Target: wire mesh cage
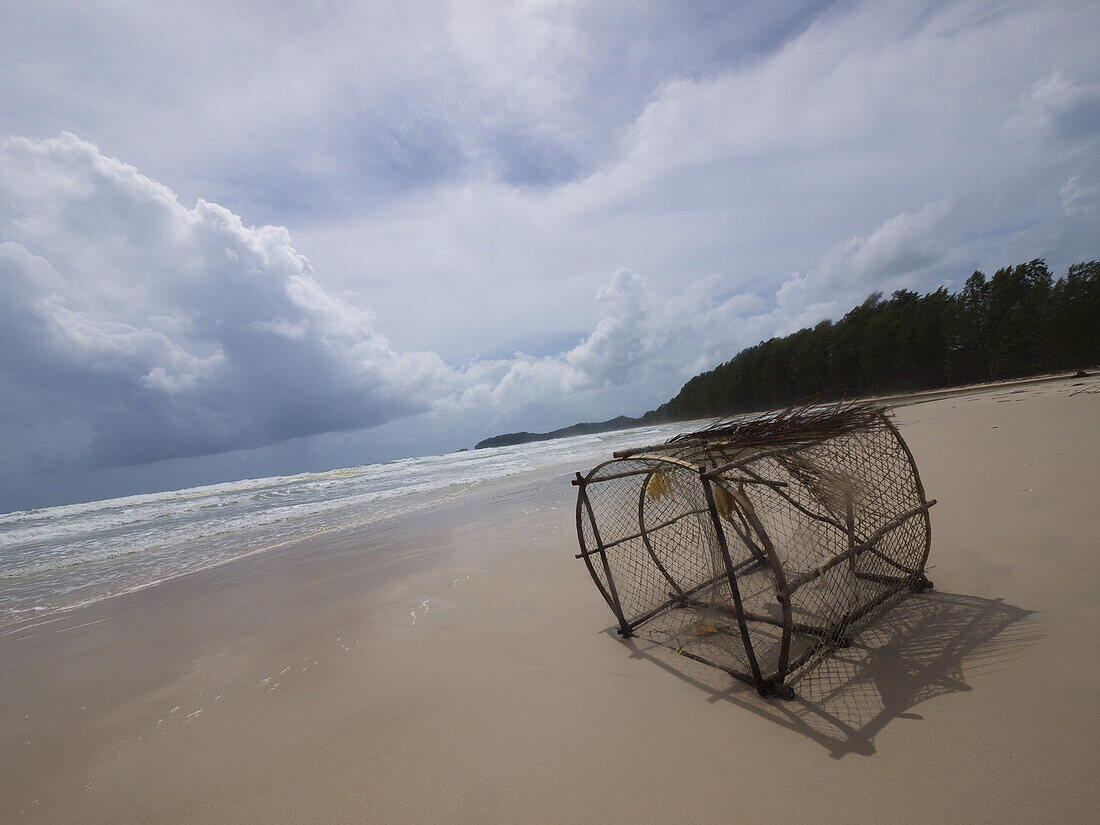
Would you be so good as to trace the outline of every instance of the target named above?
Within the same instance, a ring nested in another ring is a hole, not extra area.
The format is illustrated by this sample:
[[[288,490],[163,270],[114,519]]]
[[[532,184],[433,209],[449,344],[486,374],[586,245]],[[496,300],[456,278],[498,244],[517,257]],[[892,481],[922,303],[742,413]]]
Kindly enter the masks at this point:
[[[924,573],[932,538],[928,510],[936,501],[927,499],[911,452],[882,408],[868,405],[841,405],[825,408],[800,408],[724,423],[675,437],[664,444],[621,451],[573,482],[579,489],[576,515],[580,553],[596,585],[613,612],[623,637],[642,635],[754,685],[763,696],[793,697],[791,682],[827,652],[847,644],[852,633],[872,619],[877,609],[904,592],[932,587]]]

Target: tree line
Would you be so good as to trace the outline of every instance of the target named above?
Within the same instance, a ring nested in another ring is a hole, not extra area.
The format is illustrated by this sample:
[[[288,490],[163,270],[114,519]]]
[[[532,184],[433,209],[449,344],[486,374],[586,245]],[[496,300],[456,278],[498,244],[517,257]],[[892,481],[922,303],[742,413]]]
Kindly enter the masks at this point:
[[[744,349],[729,361],[688,381],[676,397],[642,417],[647,423],[776,408],[808,400],[826,400],[920,390],[1090,367],[1100,362],[1100,261],[1070,265],[1065,277],[1054,280],[1043,259],[1000,269],[989,279],[980,270],[973,273],[960,291],[952,293],[944,287],[924,295],[901,289],[887,298],[876,292],[836,322],[829,321]]]

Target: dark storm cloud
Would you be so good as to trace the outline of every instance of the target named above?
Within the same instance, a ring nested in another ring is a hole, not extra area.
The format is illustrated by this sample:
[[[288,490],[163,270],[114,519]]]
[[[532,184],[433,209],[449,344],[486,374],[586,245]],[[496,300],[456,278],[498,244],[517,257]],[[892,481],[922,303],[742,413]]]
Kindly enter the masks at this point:
[[[13,403],[6,405],[10,425],[52,416],[77,415],[91,422],[95,434],[85,458],[97,464],[128,464],[271,443],[314,433],[366,427],[428,408],[424,377],[443,369],[437,356],[394,353],[361,310],[335,300],[316,284],[307,262],[293,250],[285,229],[247,227],[225,208],[201,202],[186,210],[170,191],[73,136],[47,141],[8,140],[0,147],[0,283],[2,287],[3,370]],[[57,399],[40,410],[42,400]]]
[[[112,492],[223,477],[232,455],[249,454],[249,472],[290,471],[315,448],[338,463],[462,445],[464,439],[644,411],[664,401],[693,373],[730,358],[739,348],[842,313],[875,290],[957,288],[968,273],[1043,256],[1054,269],[1095,256],[1100,207],[1100,67],[1094,41],[1100,17],[1094,2],[930,2],[748,3],[429,0],[384,2],[120,4],[94,1],[15,5],[0,25],[0,122],[13,134],[0,155],[0,442],[10,471],[0,483],[0,504],[101,494],[94,479],[112,477]],[[117,468],[86,472],[80,487],[71,481],[76,466]]]

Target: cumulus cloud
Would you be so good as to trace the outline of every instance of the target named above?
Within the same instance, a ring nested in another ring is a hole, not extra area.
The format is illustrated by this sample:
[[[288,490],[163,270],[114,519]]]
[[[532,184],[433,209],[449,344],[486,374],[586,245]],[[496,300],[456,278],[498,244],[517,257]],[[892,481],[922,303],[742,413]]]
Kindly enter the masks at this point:
[[[172,191],[72,134],[49,140],[9,139],[0,144],[0,359],[3,368],[6,438],[16,453],[27,428],[54,424],[57,434],[44,440],[89,466],[125,465],[274,444],[305,436],[362,429],[419,413],[486,416],[496,424],[518,421],[522,414],[553,423],[584,408],[608,414],[658,403],[692,373],[715,365],[745,345],[838,315],[873,291],[934,281],[966,264],[960,217],[974,214],[974,203],[953,193],[883,221],[869,233],[832,246],[810,271],[792,273],[770,294],[725,289],[728,280],[716,274],[685,281],[674,295],[653,289],[641,274],[621,267],[580,301],[598,308],[599,316],[581,342],[563,352],[448,364],[437,352],[398,350],[380,333],[366,308],[323,287],[283,227],[250,227],[223,206],[202,201],[187,209]],[[1061,202],[1079,205],[1085,197],[1076,178],[1057,192]],[[39,446],[33,460],[52,467],[61,459]]]
[[[95,433],[87,457],[95,463],[132,463],[264,444],[319,432],[366,427],[429,408],[446,367],[434,353],[395,353],[362,309],[333,297],[317,283],[307,261],[295,251],[285,228],[248,226],[223,207],[202,201],[186,209],[169,190],[72,135],[44,141],[9,139],[0,144],[0,273],[5,346],[0,354],[9,384],[28,394],[70,395],[66,409],[82,404]],[[49,415],[49,410],[27,411],[27,418]]]
[[[65,128],[92,139],[190,198],[206,196],[261,221],[328,215],[359,205],[366,189],[373,203],[426,184],[489,175],[519,187],[551,185],[588,174],[609,154],[613,139],[670,76],[696,77],[766,52],[826,3],[814,0],[784,3],[640,3],[618,0],[518,3],[513,0],[377,0],[368,4],[347,0],[289,4],[280,0],[242,0],[231,5],[208,0],[141,9],[107,0],[61,0],[7,9],[0,37],[0,73],[19,80],[5,88],[5,127],[19,134],[54,134]]]
[[[459,183],[441,182],[394,198],[383,213],[373,209],[326,226],[296,229],[297,246],[338,286],[352,289],[370,283],[371,295],[393,341],[467,356],[493,347],[492,334],[509,339],[561,329],[573,318],[592,329],[603,309],[587,299],[608,273],[625,266],[644,275],[651,290],[666,297],[715,274],[723,277],[714,297],[745,292],[769,303],[794,272],[811,279],[854,250],[843,251],[850,239],[862,239],[865,262],[893,230],[888,222],[925,222],[931,232],[934,203],[950,207],[943,235],[909,251],[926,259],[923,266],[895,255],[873,279],[864,265],[851,268],[847,285],[864,296],[896,275],[910,288],[926,289],[966,271],[1044,255],[1056,269],[1094,254],[1097,203],[1087,195],[1100,184],[1100,117],[1093,94],[1099,74],[1089,36],[1097,21],[1096,11],[1080,3],[1017,3],[995,6],[978,0],[953,4],[898,2],[834,4],[750,59],[710,64],[705,72],[665,75],[635,112],[604,133],[602,157],[559,185],[537,188],[511,186],[492,174],[471,173]],[[480,300],[461,314],[452,311],[472,289]],[[392,285],[399,281],[424,286],[418,294]]]
[[[618,269],[590,297],[604,312],[592,331],[571,349],[539,357],[519,351],[510,359],[477,360],[452,371],[449,394],[440,396],[436,408],[454,413],[475,410],[491,414],[496,422],[515,420],[518,413],[531,413],[534,408],[543,408],[542,420],[549,408],[554,416],[575,406],[578,398],[596,399],[602,394],[623,404],[622,388],[638,386],[656,375],[676,375],[683,354],[668,349],[680,332],[683,317],[659,312],[660,298],[648,290],[643,277],[626,269]]]
[[[512,358],[449,366],[435,352],[396,351],[377,330],[368,311],[323,288],[283,227],[249,227],[224,207],[202,201],[188,209],[167,189],[74,135],[41,141],[13,138],[0,143],[0,332],[8,425],[28,427],[53,419],[59,429],[79,418],[90,437],[80,458],[94,466],[124,465],[259,446],[315,434],[360,429],[429,410],[503,413],[581,393],[634,383],[675,330],[654,320],[655,300],[638,274],[617,270],[593,296],[607,311],[589,335],[567,352],[539,358],[518,353]]]
[[[686,379],[756,342],[842,313],[874,291],[955,286],[971,272],[1044,255],[1055,270],[1095,254],[1100,185],[1100,72],[1095,51],[1096,4],[1052,1],[721,3],[464,2],[283,4],[252,0],[219,8],[216,32],[204,2],[141,9],[96,2],[32,4],[8,14],[0,34],[4,128],[40,139],[9,139],[0,153],[0,445],[44,479],[78,455],[89,466],[283,444],[378,424],[387,434],[409,424],[403,451],[454,448],[437,436],[443,429],[475,438],[508,429],[537,429],[653,408]],[[358,435],[356,460],[377,458]]]

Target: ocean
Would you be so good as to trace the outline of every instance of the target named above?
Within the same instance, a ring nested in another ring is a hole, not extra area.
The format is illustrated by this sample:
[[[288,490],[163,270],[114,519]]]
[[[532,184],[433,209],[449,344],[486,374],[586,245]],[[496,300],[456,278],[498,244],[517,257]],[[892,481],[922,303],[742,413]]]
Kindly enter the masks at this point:
[[[313,473],[245,480],[0,515],[0,627],[109,598],[248,555],[331,532],[355,528],[437,504],[486,481],[559,466],[584,472],[619,448],[661,442],[680,431],[683,425],[667,425],[551,440],[529,444],[406,459]]]

